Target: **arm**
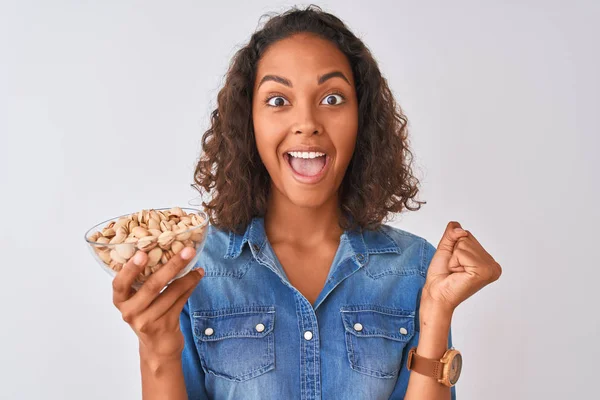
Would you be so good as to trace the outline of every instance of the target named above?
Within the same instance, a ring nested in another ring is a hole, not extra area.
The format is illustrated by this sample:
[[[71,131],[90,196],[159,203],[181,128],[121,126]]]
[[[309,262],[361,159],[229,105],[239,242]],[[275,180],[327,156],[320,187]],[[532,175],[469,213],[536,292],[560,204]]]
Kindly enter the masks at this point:
[[[422,304],[419,310],[420,318],[420,330],[417,348],[417,354],[427,358],[436,359],[441,359],[446,350],[452,346],[451,331],[451,321],[452,315],[450,312],[442,311],[427,304]],[[433,399],[438,400],[455,400],[455,387],[449,388],[430,377],[427,377],[409,370],[410,374],[405,400]]]
[[[174,400],[208,400],[204,385],[204,373],[200,365],[200,361],[196,351],[189,312],[189,306],[187,301],[180,315],[180,327],[185,340],[185,346],[180,356],[169,359],[154,359],[140,344],[140,361],[142,380],[142,396],[144,400],[161,400],[165,399]]]
[[[181,357],[176,357],[172,359],[155,359],[146,352],[142,344],[140,342],[140,361],[142,384],[142,398],[145,400],[161,399],[180,400],[187,400],[188,398],[186,393],[181,361]]]
[[[419,322],[420,329],[417,329],[413,337],[406,343],[401,362],[401,366],[398,379],[393,392],[390,396],[389,400],[441,399],[448,400],[446,399],[456,400],[456,387],[447,388],[431,378],[424,377],[407,369],[407,365],[408,353],[411,348],[417,346],[418,354],[424,351],[426,358],[429,353],[428,347],[440,347],[440,349],[447,345],[447,348],[452,347],[452,330],[450,326],[444,334],[445,336],[441,339],[441,330],[437,331],[433,328],[434,335],[423,332],[423,319],[427,318],[424,313],[420,313]],[[445,391],[450,394],[450,398],[446,393],[442,393],[447,397],[435,397],[435,394],[431,395],[429,389],[418,388],[419,384],[430,385],[436,389],[438,389],[437,385],[442,386]],[[430,330],[431,326],[427,323],[426,330]],[[446,348],[438,351],[443,355]]]

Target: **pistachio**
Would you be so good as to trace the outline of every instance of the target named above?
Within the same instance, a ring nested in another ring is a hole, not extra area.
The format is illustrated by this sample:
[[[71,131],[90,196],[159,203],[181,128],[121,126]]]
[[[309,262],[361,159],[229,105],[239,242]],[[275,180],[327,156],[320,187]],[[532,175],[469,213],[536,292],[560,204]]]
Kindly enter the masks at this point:
[[[161,235],[163,233],[162,230],[158,229],[149,229],[149,233],[153,236],[157,236],[157,237]]]
[[[157,216],[156,220],[155,218],[150,219],[148,223],[149,230],[150,229],[156,229],[160,230],[160,218],[159,220]]]
[[[110,250],[106,249],[107,250],[99,250],[96,252],[103,262],[107,264],[110,264],[111,260],[110,254]]]
[[[179,217],[181,217],[185,214],[184,213],[182,209],[178,207],[174,207],[170,209],[170,213],[171,215],[175,215]]]
[[[153,236],[147,236],[140,239],[139,238],[138,244],[138,248],[143,251],[149,251],[156,247],[158,245],[157,241],[157,237]]]
[[[111,227],[110,228],[106,228],[102,231],[102,235],[105,237],[110,238],[114,237],[116,234],[115,230]]]
[[[191,238],[191,232],[187,231],[187,229],[178,229],[179,230],[175,231],[176,235],[177,233],[176,240],[181,241],[185,241]]]
[[[146,236],[149,236],[150,234],[147,229],[143,228],[142,226],[143,224],[139,226],[134,228],[132,231],[133,235],[138,238],[142,238]]]
[[[176,254],[180,252],[185,246],[184,243],[180,242],[181,241],[174,240],[171,245],[171,250]]]
[[[171,230],[171,225],[169,224],[167,220],[162,220],[160,224],[160,228],[162,232],[169,231]]]
[[[128,260],[135,254],[136,248],[134,244],[128,243],[124,243],[116,246],[115,250],[122,258]]]
[[[204,219],[200,215],[193,213],[187,214],[184,210],[178,207],[164,210],[144,209],[138,212],[123,216],[109,222],[100,230],[94,232],[88,236],[88,241],[92,242],[93,249],[100,260],[114,271],[119,272],[137,251],[145,251],[148,255],[148,261],[143,271],[136,276],[135,283],[144,283],[150,275],[162,268],[174,256],[187,246],[198,248],[198,246],[205,238],[208,226],[196,227],[204,223]]]
[[[158,238],[158,243],[160,247],[164,250],[167,250],[175,239],[175,233],[171,231],[167,231],[162,233],[161,233],[159,237]]]
[[[117,249],[114,249],[110,251],[110,257],[114,260],[120,263],[126,263],[127,261],[127,259],[121,256],[116,250]]]
[[[151,267],[156,265],[160,260],[162,256],[163,252],[161,248],[158,247],[154,247],[148,254],[148,259],[147,266]]]

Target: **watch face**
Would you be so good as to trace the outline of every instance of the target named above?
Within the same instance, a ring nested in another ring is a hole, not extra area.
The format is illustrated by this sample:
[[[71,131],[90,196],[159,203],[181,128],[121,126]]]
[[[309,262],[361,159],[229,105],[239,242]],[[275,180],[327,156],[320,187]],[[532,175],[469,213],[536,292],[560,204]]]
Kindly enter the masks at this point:
[[[450,366],[448,379],[453,386],[458,380],[461,372],[462,366],[462,356],[459,354],[455,355],[452,360]]]

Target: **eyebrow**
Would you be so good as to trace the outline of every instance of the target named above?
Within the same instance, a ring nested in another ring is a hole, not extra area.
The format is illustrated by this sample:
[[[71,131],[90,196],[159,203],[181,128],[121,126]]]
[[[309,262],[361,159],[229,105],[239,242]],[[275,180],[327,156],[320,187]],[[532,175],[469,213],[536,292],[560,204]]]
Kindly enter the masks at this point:
[[[287,79],[283,77],[276,75],[265,75],[261,80],[259,84],[257,90],[264,83],[267,81],[273,81],[282,84],[291,88],[293,88],[292,83]],[[317,77],[317,81],[318,85],[322,85],[326,81],[335,77],[340,77],[350,85],[351,85],[349,81],[344,74],[340,71],[333,71]]]

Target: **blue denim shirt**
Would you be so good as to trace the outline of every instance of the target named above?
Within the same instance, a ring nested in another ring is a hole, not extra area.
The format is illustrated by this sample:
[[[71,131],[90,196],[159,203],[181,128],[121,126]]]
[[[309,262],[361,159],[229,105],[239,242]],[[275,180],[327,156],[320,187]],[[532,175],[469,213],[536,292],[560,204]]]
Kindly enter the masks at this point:
[[[383,400],[404,398],[410,374],[406,367],[408,351],[419,341],[419,300],[429,264],[436,248],[422,237],[384,224],[378,230],[344,230],[324,287],[313,305],[290,283],[265,234],[263,217],[254,217],[243,235],[221,231],[210,225],[205,246],[196,265],[205,269],[205,275],[185,305],[180,317],[180,326],[185,338],[182,360],[185,383],[189,400],[212,399],[300,399],[304,400],[323,399]],[[451,388],[452,399],[456,399],[455,388]],[[453,344],[449,334],[449,348]]]

